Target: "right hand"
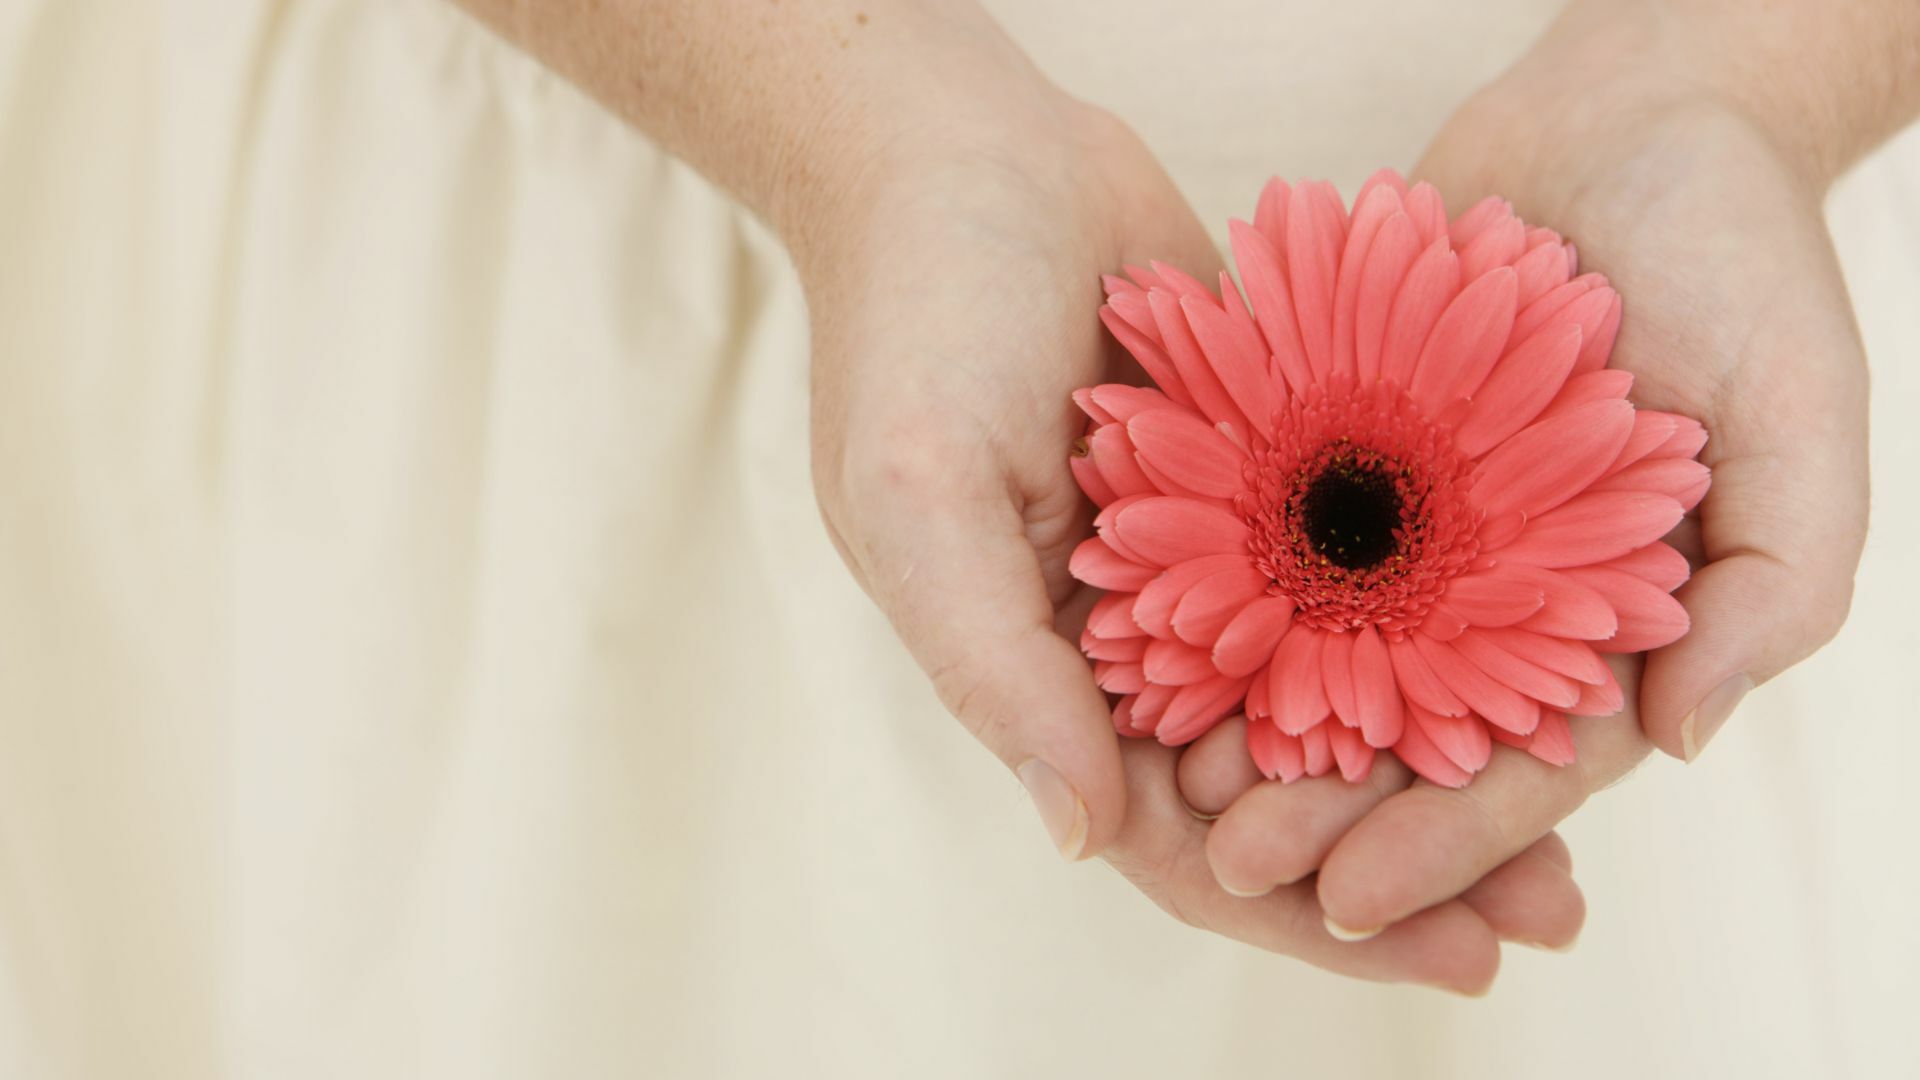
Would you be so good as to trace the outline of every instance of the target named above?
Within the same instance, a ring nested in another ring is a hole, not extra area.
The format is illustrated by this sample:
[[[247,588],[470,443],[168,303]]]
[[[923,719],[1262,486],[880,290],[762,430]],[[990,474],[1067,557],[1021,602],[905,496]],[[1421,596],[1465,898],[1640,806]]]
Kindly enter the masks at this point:
[[[1577,931],[1584,906],[1557,837],[1496,870],[1462,899],[1439,905],[1364,943],[1341,943],[1328,934],[1310,881],[1247,900],[1220,890],[1204,854],[1208,826],[1184,806],[1175,780],[1178,750],[1115,736],[1107,702],[1074,642],[1091,597],[1068,575],[1068,555],[1090,531],[1090,507],[1069,470],[1069,450],[1086,423],[1069,401],[1073,389],[1130,376],[1098,322],[1101,274],[1159,259],[1218,287],[1219,252],[1155,158],[1124,125],[1054,89],[992,26],[945,38],[927,63],[895,62],[882,105],[863,99],[859,122],[835,127],[831,155],[808,158],[826,196],[790,206],[785,232],[804,282],[813,324],[813,471],[822,514],[847,565],[894,625],[950,710],[1027,785],[1056,845],[1069,860],[1099,853],[1164,909],[1187,922],[1349,975],[1479,992],[1492,981],[1501,938],[1562,945]]]

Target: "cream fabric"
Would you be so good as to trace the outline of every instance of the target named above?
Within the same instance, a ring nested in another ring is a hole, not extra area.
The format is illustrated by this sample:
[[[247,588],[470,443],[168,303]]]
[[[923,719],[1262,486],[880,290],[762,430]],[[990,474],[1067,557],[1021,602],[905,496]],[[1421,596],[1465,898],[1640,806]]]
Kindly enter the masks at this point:
[[[1016,784],[944,716],[882,621],[842,573],[816,521],[804,464],[805,311],[771,237],[704,183],[437,0],[7,0],[0,4],[0,1077],[30,1080],[601,1077],[1918,1076],[1915,824],[1900,784],[1919,747],[1906,677],[1920,648],[1920,430],[1903,417],[1920,395],[1920,135],[1900,140],[1840,186],[1832,215],[1876,367],[1878,507],[1852,626],[1832,649],[1758,694],[1699,766],[1655,762],[1567,826],[1593,913],[1572,957],[1514,951],[1489,1002],[1346,982],[1176,926],[1100,865],[1058,866]],[[1068,86],[1132,119],[1216,227],[1245,210],[1267,173],[1330,176],[1349,192],[1377,164],[1406,165],[1450,106],[1522,48],[1548,17],[1548,3],[1328,5],[1237,0],[1000,3],[1009,26]]]

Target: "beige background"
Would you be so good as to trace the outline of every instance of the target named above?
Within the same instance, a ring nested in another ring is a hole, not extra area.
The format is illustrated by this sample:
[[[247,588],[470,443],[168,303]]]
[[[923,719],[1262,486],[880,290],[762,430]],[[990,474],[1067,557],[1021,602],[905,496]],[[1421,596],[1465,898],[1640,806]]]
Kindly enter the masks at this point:
[[[1102,866],[1058,866],[1017,786],[949,720],[831,554],[811,504],[804,461],[804,311],[778,246],[709,187],[435,0],[0,0],[0,1077],[294,1080],[341,1077],[1733,1076],[1920,1076],[1917,811],[1901,790],[1917,748],[1913,678],[1920,593],[1920,372],[1920,134],[1897,141],[1839,186],[1831,212],[1876,371],[1876,514],[1851,627],[1817,659],[1760,692],[1699,766],[1655,762],[1567,826],[1593,914],[1573,956],[1510,951],[1499,988],[1481,1003],[1342,981],[1175,926]],[[1217,228],[1274,172],[1332,177],[1349,193],[1377,164],[1407,165],[1448,109],[1538,32],[1550,3],[1000,2],[993,5],[1057,78],[1135,122]]]

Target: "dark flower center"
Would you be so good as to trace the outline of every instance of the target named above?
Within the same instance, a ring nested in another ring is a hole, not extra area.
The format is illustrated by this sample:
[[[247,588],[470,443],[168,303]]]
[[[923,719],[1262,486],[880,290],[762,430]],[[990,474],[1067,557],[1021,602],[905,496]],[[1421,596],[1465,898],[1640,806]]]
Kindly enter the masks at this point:
[[[1394,554],[1400,545],[1394,531],[1401,526],[1402,502],[1392,475],[1380,462],[1361,462],[1346,456],[1333,459],[1308,485],[1299,504],[1301,526],[1318,553],[1333,564],[1355,571],[1375,566]]]

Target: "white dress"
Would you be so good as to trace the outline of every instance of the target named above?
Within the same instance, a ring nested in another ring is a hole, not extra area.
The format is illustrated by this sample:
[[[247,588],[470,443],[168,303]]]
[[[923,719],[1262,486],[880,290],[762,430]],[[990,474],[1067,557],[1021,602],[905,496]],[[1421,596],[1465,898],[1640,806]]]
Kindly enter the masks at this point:
[[[946,717],[888,628],[842,571],[819,526],[805,467],[805,315],[791,270],[770,234],[697,177],[439,0],[8,0],[0,4],[0,1077],[21,1080],[622,1077],[1887,1077],[1920,1075],[1917,813],[1901,785],[1920,748],[1906,677],[1920,651],[1920,428],[1905,416],[1920,397],[1920,136],[1889,146],[1839,186],[1831,213],[1875,368],[1878,505],[1852,624],[1835,646],[1755,696],[1699,766],[1654,762],[1566,826],[1592,911],[1583,943],[1568,957],[1512,949],[1490,1000],[1350,982],[1175,925],[1101,864],[1060,866],[1016,783]],[[1268,173],[1331,177],[1348,193],[1377,165],[1407,166],[1452,106],[1527,45],[1551,3],[1061,2],[1000,2],[1008,26],[1066,86],[1133,121],[1216,229],[1245,212]]]

